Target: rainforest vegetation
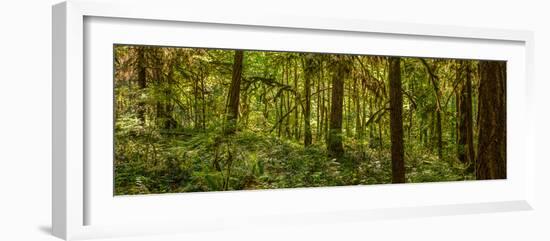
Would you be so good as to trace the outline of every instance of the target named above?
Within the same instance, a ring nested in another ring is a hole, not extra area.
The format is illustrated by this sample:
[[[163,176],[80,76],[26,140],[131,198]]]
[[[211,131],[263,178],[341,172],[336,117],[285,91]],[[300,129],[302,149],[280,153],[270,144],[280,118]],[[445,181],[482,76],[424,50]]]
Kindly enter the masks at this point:
[[[309,53],[119,45],[114,45],[114,99],[115,113],[114,139],[115,195],[284,188],[498,179],[506,178],[506,61],[495,61]]]

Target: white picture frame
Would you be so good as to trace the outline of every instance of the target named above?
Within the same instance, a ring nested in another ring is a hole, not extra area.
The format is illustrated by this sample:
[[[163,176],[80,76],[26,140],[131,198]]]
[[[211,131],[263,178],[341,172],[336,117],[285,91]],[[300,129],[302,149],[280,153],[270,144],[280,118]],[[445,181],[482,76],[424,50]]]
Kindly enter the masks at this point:
[[[109,1],[72,0],[53,6],[53,107],[52,226],[54,235],[66,240],[131,235],[203,231],[250,225],[265,227],[298,223],[328,223],[345,221],[474,213],[532,209],[534,198],[534,134],[529,127],[530,105],[532,89],[533,33],[526,31],[468,28],[462,27],[366,21],[343,19],[328,19],[270,15],[254,16],[208,15],[203,11],[187,8],[183,2],[166,0],[152,2],[115,0]],[[109,142],[107,134],[90,138],[91,133],[105,133],[94,123],[111,122],[107,114],[103,115],[96,109],[102,109],[100,96],[111,93],[112,89],[86,80],[109,72],[108,56],[96,53],[106,53],[106,46],[120,41],[127,43],[180,46],[193,44],[199,47],[225,47],[276,50],[316,51],[433,57],[484,58],[506,60],[513,64],[509,70],[511,87],[507,94],[513,98],[508,108],[509,130],[509,179],[463,183],[442,183],[364,186],[192,194],[174,194],[131,197],[114,197],[107,186],[113,181],[106,168],[86,158],[110,153],[106,150],[91,151],[100,140]],[[201,34],[238,33],[259,39],[283,35],[297,39],[296,43],[285,42],[283,38],[275,43],[266,40],[244,43],[202,43],[201,37],[186,43],[173,35],[181,30]],[[430,44],[432,52],[415,52],[414,44]],[[367,50],[356,46],[358,41],[368,41],[379,48]],[[476,49],[476,53],[459,50],[452,50],[453,46],[467,46]],[[204,213],[201,208],[224,202],[220,208]],[[328,42],[310,40],[327,37],[335,49],[327,49]],[[149,35],[137,36],[145,29],[155,32],[156,39]],[[346,49],[333,45],[338,40],[347,41]],[[427,200],[443,192],[445,197],[435,200]],[[268,208],[256,204],[279,202]],[[383,48],[395,40],[395,48]],[[108,175],[103,181],[93,176]],[[94,74],[90,78],[88,68],[94,68]],[[322,200],[313,204],[311,200]]]

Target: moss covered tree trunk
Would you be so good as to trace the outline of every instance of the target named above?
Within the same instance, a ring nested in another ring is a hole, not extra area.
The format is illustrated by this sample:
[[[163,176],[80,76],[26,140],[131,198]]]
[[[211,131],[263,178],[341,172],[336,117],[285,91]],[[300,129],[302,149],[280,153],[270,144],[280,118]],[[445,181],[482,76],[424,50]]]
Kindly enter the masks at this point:
[[[345,69],[346,67],[342,56],[337,56],[333,66],[334,70],[332,76],[331,107],[330,118],[330,122],[327,145],[328,149],[328,153],[330,157],[333,157],[338,159],[342,157],[344,153],[342,138],[342,125],[343,107],[344,87]]]
[[[437,143],[437,151],[439,160],[442,160],[443,156],[442,125],[442,118],[441,114],[442,110],[441,97],[441,93],[439,83],[440,81],[438,77],[435,72],[435,68],[432,69],[426,60],[422,58],[420,60],[427,70],[429,75],[430,80],[433,87],[436,102],[435,107],[435,124],[434,128],[435,130],[431,133],[436,133]],[[437,67],[437,63],[433,67]]]
[[[308,54],[305,58],[304,73],[304,77],[305,81],[304,86],[304,96],[305,100],[304,113],[304,146],[306,147],[312,144],[312,139],[311,122],[310,123],[311,116],[311,81],[314,71],[314,60],[312,55]]]
[[[226,126],[225,133],[230,134],[235,133],[239,111],[240,88],[241,84],[242,74],[243,56],[244,54],[242,50],[236,50],[234,56],[232,79],[229,92],[227,112],[226,121]]]
[[[480,76],[479,95],[479,133],[478,154],[476,162],[476,177],[478,180],[489,179],[502,179],[506,178],[506,85],[506,63],[494,61],[480,61],[478,67]]]
[[[402,111],[403,106],[402,93],[401,73],[400,68],[400,57],[391,57],[389,60],[389,71],[390,93],[390,120],[391,142],[392,172],[392,183],[404,183],[405,181],[404,152],[403,143],[403,134]]]

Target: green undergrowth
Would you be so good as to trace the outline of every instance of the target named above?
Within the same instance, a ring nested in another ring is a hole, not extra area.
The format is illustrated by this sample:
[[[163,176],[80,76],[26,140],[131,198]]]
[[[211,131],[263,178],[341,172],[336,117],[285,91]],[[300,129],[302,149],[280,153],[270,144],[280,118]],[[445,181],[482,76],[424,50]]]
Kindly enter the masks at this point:
[[[346,154],[339,160],[328,157],[325,145],[314,144],[306,148],[299,142],[260,132],[248,131],[239,131],[232,135],[225,135],[219,130],[196,131],[182,130],[162,134],[154,131],[148,133],[133,127],[133,132],[117,131],[115,143],[115,191],[117,195],[130,194],[166,193],[289,188],[377,184],[391,183],[391,157],[388,146],[371,148],[367,143],[345,143]],[[405,157],[407,182],[417,183],[428,182],[470,180],[475,178],[467,172],[465,166],[454,159],[438,160],[437,155],[422,152],[423,148],[408,146]]]

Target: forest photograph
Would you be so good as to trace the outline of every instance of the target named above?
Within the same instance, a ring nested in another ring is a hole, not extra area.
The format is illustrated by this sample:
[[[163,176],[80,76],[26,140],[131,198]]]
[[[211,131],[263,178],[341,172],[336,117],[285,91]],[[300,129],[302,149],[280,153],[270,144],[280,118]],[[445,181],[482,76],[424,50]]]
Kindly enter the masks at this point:
[[[464,181],[506,179],[506,61],[321,53],[150,46],[115,44],[113,48],[114,73],[114,195],[250,190],[383,184]]]

